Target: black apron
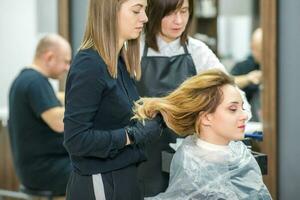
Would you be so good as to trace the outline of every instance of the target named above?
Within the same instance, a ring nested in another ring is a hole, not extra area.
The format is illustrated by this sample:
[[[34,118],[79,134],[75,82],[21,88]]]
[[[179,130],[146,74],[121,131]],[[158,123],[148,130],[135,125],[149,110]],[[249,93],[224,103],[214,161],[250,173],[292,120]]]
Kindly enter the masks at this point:
[[[176,89],[181,83],[189,77],[196,75],[196,71],[194,63],[191,56],[188,51],[186,45],[183,46],[186,53],[170,57],[162,56],[147,56],[148,48],[146,44],[145,46],[141,62],[142,72],[141,80],[137,82],[137,88],[141,97],[159,97],[164,96]],[[141,189],[144,193],[145,197],[148,197],[156,195],[161,192],[165,191],[168,185],[169,175],[161,170],[161,151],[165,150],[170,151],[169,143],[175,143],[178,136],[169,129],[165,129],[159,140],[146,145],[145,150],[148,158],[147,162],[142,163],[139,167],[139,176]]]

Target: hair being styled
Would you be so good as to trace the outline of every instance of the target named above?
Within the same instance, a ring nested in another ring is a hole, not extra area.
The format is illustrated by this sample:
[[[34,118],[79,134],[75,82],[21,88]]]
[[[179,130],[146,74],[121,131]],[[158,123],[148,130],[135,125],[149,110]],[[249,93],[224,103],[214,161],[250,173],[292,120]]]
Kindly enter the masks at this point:
[[[126,41],[126,48],[123,46],[119,53],[118,46],[119,42],[118,27],[118,13],[120,9],[122,4],[128,0],[90,0],[89,3],[88,18],[85,31],[84,37],[80,47],[81,50],[90,48],[94,48],[99,54],[102,58],[106,64],[111,77],[116,78],[117,76],[117,69],[118,57],[120,52],[121,54],[125,61],[127,69],[131,76],[138,80],[141,75],[139,49],[139,38]]]
[[[150,20],[146,23],[144,33],[145,31],[145,41],[148,46],[149,47],[159,52],[156,36],[158,34],[161,32],[161,22],[164,17],[170,14],[183,6],[184,0],[152,0],[148,2],[148,6],[146,11],[147,15]],[[188,42],[187,37],[188,39],[188,33],[192,20],[194,6],[193,5],[193,0],[188,0],[189,6],[189,18],[185,29],[180,38],[180,42],[182,46],[183,45]]]
[[[213,113],[222,101],[223,96],[221,88],[226,84],[235,85],[234,79],[221,70],[213,69],[215,70],[208,70],[202,73],[192,77],[183,82],[178,88],[165,97],[155,98],[142,98],[135,103],[134,114],[135,112],[134,119],[143,120],[148,118],[152,118],[156,113],[160,113],[162,115],[167,126],[179,135],[184,136],[199,133],[198,127],[199,129],[198,119],[202,113]]]

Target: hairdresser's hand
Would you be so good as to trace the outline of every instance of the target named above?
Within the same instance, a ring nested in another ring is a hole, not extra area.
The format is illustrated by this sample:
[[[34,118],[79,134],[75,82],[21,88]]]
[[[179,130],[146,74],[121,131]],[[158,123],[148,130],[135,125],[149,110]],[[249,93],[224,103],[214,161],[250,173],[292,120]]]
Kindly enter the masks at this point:
[[[148,143],[159,138],[161,134],[163,125],[163,119],[162,117],[159,113],[157,116],[152,119],[145,120],[144,123],[137,121],[134,125],[128,126],[125,127],[126,132],[131,142],[131,144],[141,144]]]

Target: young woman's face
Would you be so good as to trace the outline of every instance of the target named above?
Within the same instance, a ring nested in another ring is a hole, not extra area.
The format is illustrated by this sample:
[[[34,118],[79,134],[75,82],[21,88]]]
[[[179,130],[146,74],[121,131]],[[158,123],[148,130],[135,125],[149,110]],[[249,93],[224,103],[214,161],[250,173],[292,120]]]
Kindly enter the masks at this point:
[[[237,88],[231,85],[226,85],[222,87],[223,96],[223,100],[214,113],[208,114],[207,117],[208,118],[211,131],[210,134],[212,134],[211,137],[214,141],[209,141],[214,143],[223,145],[228,143],[233,140],[240,140],[244,138],[245,125],[247,118],[247,113],[243,109],[243,101],[240,93]]]
[[[189,5],[188,0],[184,0],[184,1],[181,7],[175,11],[164,17],[161,22],[161,30],[160,35],[166,42],[170,42],[175,40],[181,36],[185,29],[188,22],[189,16]]]
[[[139,36],[143,28],[144,22],[145,24],[148,20],[147,15],[146,17],[145,9],[147,5],[147,0],[128,0],[123,3],[122,3],[118,16],[119,28],[118,26],[119,32],[119,39],[121,43],[125,42],[126,40],[135,39]]]

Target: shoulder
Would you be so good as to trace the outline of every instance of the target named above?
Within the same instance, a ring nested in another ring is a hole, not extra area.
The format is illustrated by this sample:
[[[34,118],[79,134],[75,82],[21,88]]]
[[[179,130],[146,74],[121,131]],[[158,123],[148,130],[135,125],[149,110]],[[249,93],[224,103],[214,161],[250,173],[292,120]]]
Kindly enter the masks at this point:
[[[211,51],[207,45],[203,42],[200,40],[193,38],[189,36],[188,39],[188,48],[191,52],[196,51],[198,52],[203,51]]]
[[[29,89],[40,87],[50,87],[52,88],[49,81],[47,77],[44,76],[38,72],[33,69],[27,68],[26,68],[22,70],[22,71],[18,76],[15,81],[16,82],[23,88],[26,87]]]
[[[187,136],[177,150],[174,156],[175,160],[177,160],[180,165],[183,165],[187,163],[191,163],[194,159],[194,157],[197,151],[197,147],[194,134],[190,136]]]
[[[203,72],[201,71],[213,68],[217,68],[223,70],[225,73],[226,71],[225,67],[221,64],[219,60],[210,48],[203,42],[197,39],[195,39],[191,37],[189,37],[188,40],[188,49],[193,59],[197,72],[198,73]]]
[[[93,77],[99,77],[99,74],[104,75],[108,74],[107,67],[107,66],[104,61],[95,49],[86,49],[84,50],[80,50],[76,55],[70,67],[69,76],[79,75],[82,77],[90,78]]]
[[[19,73],[12,83],[10,87],[10,95],[21,97],[27,96],[31,96],[31,93],[36,91],[37,86],[38,87],[42,87],[45,88],[45,84],[48,80],[42,79],[44,78],[32,69],[26,68]],[[19,98],[15,98],[14,97],[15,101],[19,101],[21,99]]]
[[[241,155],[243,157],[250,157],[252,156],[251,151],[242,141],[232,141],[231,143],[230,141],[230,145],[229,143],[231,149],[235,152],[236,152],[237,155]]]
[[[21,71],[21,72],[18,76],[19,79],[22,79],[30,81],[44,81],[48,82],[48,78],[44,76],[40,73],[33,69],[29,68],[26,68]]]
[[[257,161],[256,160],[251,151],[242,141],[238,141],[236,142],[231,142],[230,145],[231,148],[235,154],[236,155],[238,156],[240,162],[247,163],[248,170],[249,169],[253,169],[259,174],[261,174],[260,168]]]
[[[76,69],[85,68],[83,69],[90,68],[97,68],[96,66],[102,67],[106,67],[106,65],[104,61],[97,51],[93,49],[86,49],[84,50],[80,50],[76,55],[73,62],[72,61],[71,67],[78,68]]]
[[[187,46],[189,51],[192,55],[194,57],[205,59],[206,59],[210,60],[212,57],[217,60],[216,56],[215,55],[211,49],[203,42],[200,40],[190,37],[188,37],[188,44]]]

